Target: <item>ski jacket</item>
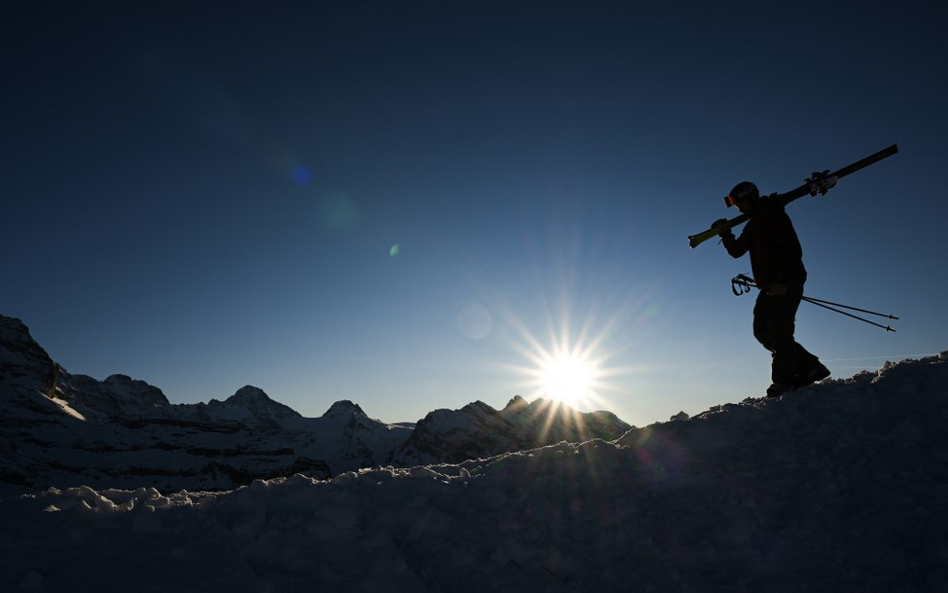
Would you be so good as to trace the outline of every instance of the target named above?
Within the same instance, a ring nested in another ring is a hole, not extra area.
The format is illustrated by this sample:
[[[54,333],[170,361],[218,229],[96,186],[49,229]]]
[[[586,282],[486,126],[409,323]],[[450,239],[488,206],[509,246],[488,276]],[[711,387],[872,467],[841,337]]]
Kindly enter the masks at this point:
[[[759,199],[757,209],[750,213],[748,221],[740,236],[736,239],[730,231],[722,235],[722,241],[729,254],[736,259],[749,252],[753,276],[762,291],[767,292],[773,284],[778,283],[785,285],[792,291],[796,289],[802,291],[807,275],[802,259],[802,249],[791,221],[784,209],[786,202],[775,195]]]

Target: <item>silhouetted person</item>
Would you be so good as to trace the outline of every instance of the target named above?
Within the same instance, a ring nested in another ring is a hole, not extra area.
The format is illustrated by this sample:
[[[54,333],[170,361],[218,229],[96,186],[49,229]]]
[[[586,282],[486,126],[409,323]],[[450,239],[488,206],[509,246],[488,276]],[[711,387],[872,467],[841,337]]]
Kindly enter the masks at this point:
[[[778,396],[788,391],[827,378],[831,373],[817,358],[794,340],[795,315],[802,298],[807,274],[802,259],[802,250],[791,220],[784,210],[788,201],[778,194],[761,198],[757,186],[746,180],[733,188],[727,199],[749,218],[739,238],[735,238],[729,229],[722,229],[719,234],[728,253],[736,259],[749,252],[753,275],[760,290],[754,309],[753,329],[755,338],[772,353],[772,384],[767,391],[767,396]],[[712,228],[718,228],[726,219],[715,222]]]

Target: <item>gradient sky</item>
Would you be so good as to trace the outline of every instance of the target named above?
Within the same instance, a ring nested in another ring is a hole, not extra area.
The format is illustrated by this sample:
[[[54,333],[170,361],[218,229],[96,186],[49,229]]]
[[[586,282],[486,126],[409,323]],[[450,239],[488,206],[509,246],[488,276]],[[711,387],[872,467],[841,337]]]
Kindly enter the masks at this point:
[[[118,372],[157,385],[174,404],[223,399],[249,383],[307,416],[320,416],[335,400],[350,399],[384,422],[415,421],[436,408],[458,408],[478,399],[500,409],[514,394],[537,397],[537,357],[564,349],[581,353],[601,368],[595,396],[579,402],[582,409],[608,409],[637,426],[762,394],[769,384],[770,357],[751,336],[752,296],[733,297],[729,280],[751,268],[711,241],[691,250],[685,237],[736,213],[720,200],[736,182],[750,178],[766,193],[791,190],[814,170],[836,169],[897,142],[901,153],[844,179],[826,196],[799,200],[788,207],[804,248],[811,296],[899,315],[894,334],[803,304],[796,336],[840,378],[909,356],[948,350],[946,243],[948,9],[935,2],[738,3],[542,2],[441,0],[436,2],[21,2],[4,9],[2,119],[0,313],[21,318],[50,355],[70,372],[99,378]]]

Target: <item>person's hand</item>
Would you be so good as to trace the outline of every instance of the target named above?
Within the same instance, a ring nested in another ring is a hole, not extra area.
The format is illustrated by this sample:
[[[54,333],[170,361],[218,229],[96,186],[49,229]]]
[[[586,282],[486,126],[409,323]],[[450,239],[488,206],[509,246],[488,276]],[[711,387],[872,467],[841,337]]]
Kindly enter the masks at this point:
[[[786,296],[787,292],[787,287],[783,284],[779,283],[775,283],[770,286],[768,290],[768,294],[772,296]]]
[[[717,220],[711,225],[711,229],[715,231],[718,235],[722,235],[730,230],[726,226],[729,219],[723,218]]]
[[[821,195],[825,195],[829,189],[834,188],[838,180],[837,176],[831,175],[828,170],[821,172],[813,172],[811,177],[805,180],[808,185],[808,189],[810,196],[815,196],[819,193]]]

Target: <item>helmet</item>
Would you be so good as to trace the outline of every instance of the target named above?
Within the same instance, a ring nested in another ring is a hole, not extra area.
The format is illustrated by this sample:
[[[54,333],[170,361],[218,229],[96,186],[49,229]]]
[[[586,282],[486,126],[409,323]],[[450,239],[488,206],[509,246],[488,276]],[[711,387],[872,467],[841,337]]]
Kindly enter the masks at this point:
[[[733,188],[727,197],[724,198],[725,204],[729,207],[736,205],[740,201],[748,199],[757,199],[759,196],[759,191],[756,185],[749,181],[742,181]]]

